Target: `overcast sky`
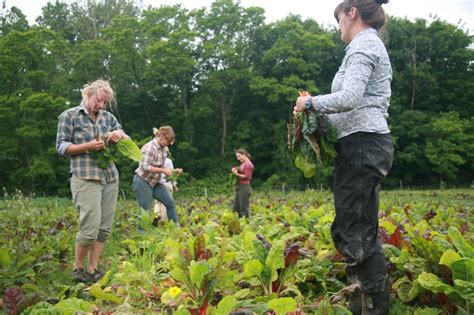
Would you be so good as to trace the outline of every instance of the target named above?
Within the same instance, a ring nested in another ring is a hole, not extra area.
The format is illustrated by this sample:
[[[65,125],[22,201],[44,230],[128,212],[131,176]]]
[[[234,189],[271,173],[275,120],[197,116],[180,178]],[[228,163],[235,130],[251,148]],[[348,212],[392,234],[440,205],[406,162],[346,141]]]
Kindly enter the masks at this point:
[[[469,30],[470,34],[474,34],[474,0],[391,0],[389,4],[384,5],[386,12],[391,15],[399,17],[407,17],[411,19],[419,17],[431,20],[430,15],[437,15],[443,20],[457,25],[459,21],[464,29]],[[241,5],[245,7],[252,6],[258,6],[264,8],[267,22],[278,20],[283,18],[290,13],[297,14],[305,18],[312,18],[324,25],[329,26],[335,26],[335,22],[332,15],[334,7],[342,0],[241,0]],[[13,6],[20,8],[23,13],[27,16],[31,24],[34,22],[35,18],[41,14],[41,7],[45,5],[49,0],[1,0],[6,2],[7,9]],[[210,0],[142,0],[141,2],[146,6],[151,5],[155,7],[162,5],[170,5],[180,3],[186,8],[190,9],[199,7],[208,6],[214,1]],[[69,3],[76,1],[70,0],[63,1]]]

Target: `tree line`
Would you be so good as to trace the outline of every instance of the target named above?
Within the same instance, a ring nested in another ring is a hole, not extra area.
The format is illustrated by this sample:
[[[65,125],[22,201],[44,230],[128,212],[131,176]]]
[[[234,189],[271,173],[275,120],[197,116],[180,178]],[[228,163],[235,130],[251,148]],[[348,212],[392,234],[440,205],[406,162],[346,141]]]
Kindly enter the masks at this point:
[[[67,108],[77,106],[81,100],[80,89],[84,83],[100,78],[108,79],[117,93],[118,108],[114,113],[128,134],[141,145],[151,138],[153,126],[172,125],[177,135],[177,142],[171,149],[175,164],[185,169],[193,180],[204,179],[223,184],[235,160],[234,150],[243,146],[249,151],[256,166],[255,185],[330,183],[330,168],[321,169],[315,178],[305,179],[295,167],[286,142],[287,135],[286,124],[291,118],[293,104],[300,90],[305,89],[314,94],[330,92],[331,81],[343,57],[344,47],[335,28],[324,28],[315,20],[292,15],[275,22],[266,23],[264,9],[257,7],[242,7],[239,1],[217,0],[207,8],[189,10],[181,6],[144,7],[129,0],[87,0],[68,4],[58,1],[47,3],[33,25],[29,24],[24,14],[16,7],[0,12],[0,187],[47,194],[66,194],[69,162],[54,151],[58,115]],[[391,17],[382,35],[390,56],[394,73],[389,122],[396,149],[394,165],[388,181],[472,181],[474,161],[474,92],[472,36],[461,27],[434,18],[432,22]],[[123,189],[129,187],[135,165],[125,161],[119,161]]]

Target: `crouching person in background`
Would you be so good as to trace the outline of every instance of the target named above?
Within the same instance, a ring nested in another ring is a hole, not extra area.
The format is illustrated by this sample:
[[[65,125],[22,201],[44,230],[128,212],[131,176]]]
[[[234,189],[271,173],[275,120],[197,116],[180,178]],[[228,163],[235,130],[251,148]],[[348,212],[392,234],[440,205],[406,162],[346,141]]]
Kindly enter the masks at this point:
[[[159,182],[162,176],[172,176],[173,170],[165,167],[165,161],[168,156],[169,152],[168,146],[174,143],[175,135],[171,126],[163,126],[158,129],[154,128],[154,138],[143,146],[141,150],[143,158],[135,172],[136,173],[133,179],[133,190],[136,196],[141,211],[148,211],[152,208],[153,198],[165,204],[168,219],[174,221],[175,225],[179,226],[174,200],[167,187]]]
[[[90,155],[91,152],[102,150],[104,146],[104,139],[111,143],[116,143],[123,137],[127,137],[114,115],[104,109],[109,105],[115,106],[115,94],[108,81],[97,80],[89,84],[84,85],[82,92],[82,103],[78,106],[64,111],[59,117],[56,145],[59,154],[70,156],[70,185],[74,204],[78,211],[80,224],[79,231],[76,239],[74,268],[72,272],[73,279],[77,282],[95,282],[103,277],[103,272],[98,270],[99,261],[107,239],[110,234],[116,208],[118,193],[119,174],[113,162],[108,163],[106,168],[100,168],[97,160]],[[84,259],[88,256],[88,264],[86,272]]]

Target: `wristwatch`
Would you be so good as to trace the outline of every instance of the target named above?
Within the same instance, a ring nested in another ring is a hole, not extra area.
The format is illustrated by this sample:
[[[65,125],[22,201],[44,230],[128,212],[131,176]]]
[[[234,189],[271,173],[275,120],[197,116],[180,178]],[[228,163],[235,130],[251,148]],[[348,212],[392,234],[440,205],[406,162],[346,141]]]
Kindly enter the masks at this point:
[[[307,110],[314,110],[313,103],[313,99],[310,95],[310,97],[308,97],[306,101],[305,106]]]

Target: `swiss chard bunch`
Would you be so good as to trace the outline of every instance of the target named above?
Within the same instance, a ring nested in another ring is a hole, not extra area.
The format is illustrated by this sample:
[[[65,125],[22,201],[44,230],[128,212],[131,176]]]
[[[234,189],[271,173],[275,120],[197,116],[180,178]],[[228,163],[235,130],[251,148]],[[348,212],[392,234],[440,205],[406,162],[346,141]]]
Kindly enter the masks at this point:
[[[123,138],[115,144],[111,144],[106,140],[104,140],[104,146],[102,150],[97,151],[93,151],[89,153],[92,157],[98,161],[99,167],[103,169],[107,168],[108,164],[116,161],[119,154],[127,158],[137,162],[141,161],[143,157],[139,148],[135,142],[129,138]]]
[[[237,271],[229,269],[233,256],[227,254],[227,242],[224,238],[217,253],[213,253],[210,249],[210,246],[206,245],[206,234],[199,234],[194,240],[191,247],[174,244],[170,247],[173,257],[171,263],[172,269],[169,275],[182,286],[189,300],[192,304],[190,310],[192,314],[206,314],[209,309],[214,307],[210,304],[216,297],[217,292],[221,290],[232,290],[235,285],[232,280],[238,275]],[[170,244],[174,242],[169,241]]]
[[[447,235],[452,244],[450,248],[445,250],[438,262],[439,266],[444,266],[444,275],[441,277],[434,273],[426,271],[422,271],[415,279],[406,276],[399,279],[394,283],[394,287],[398,292],[400,299],[406,303],[421,295],[425,290],[442,295],[437,298],[444,296],[450,300],[437,299],[442,302],[444,308],[454,308],[458,314],[471,314],[474,307],[474,248],[458,229],[449,226]]]
[[[231,172],[229,173],[228,182],[228,186],[232,188],[235,188],[238,184],[239,180],[240,179]]]
[[[306,178],[310,178],[314,176],[317,168],[329,164],[336,154],[333,145],[336,139],[335,131],[322,116],[313,111],[304,111],[306,112],[295,113],[291,122],[287,124],[288,134],[288,147],[295,155],[295,164],[297,168],[301,170]]]
[[[298,259],[302,252],[298,244],[288,244],[281,240],[275,240],[272,245],[261,235],[257,234],[257,240],[254,240],[251,245],[252,250],[249,251],[249,258],[244,265],[244,276],[252,286],[260,287],[268,298],[276,298],[291,293],[295,295],[301,295],[297,287],[291,283],[297,269],[297,265]]]

